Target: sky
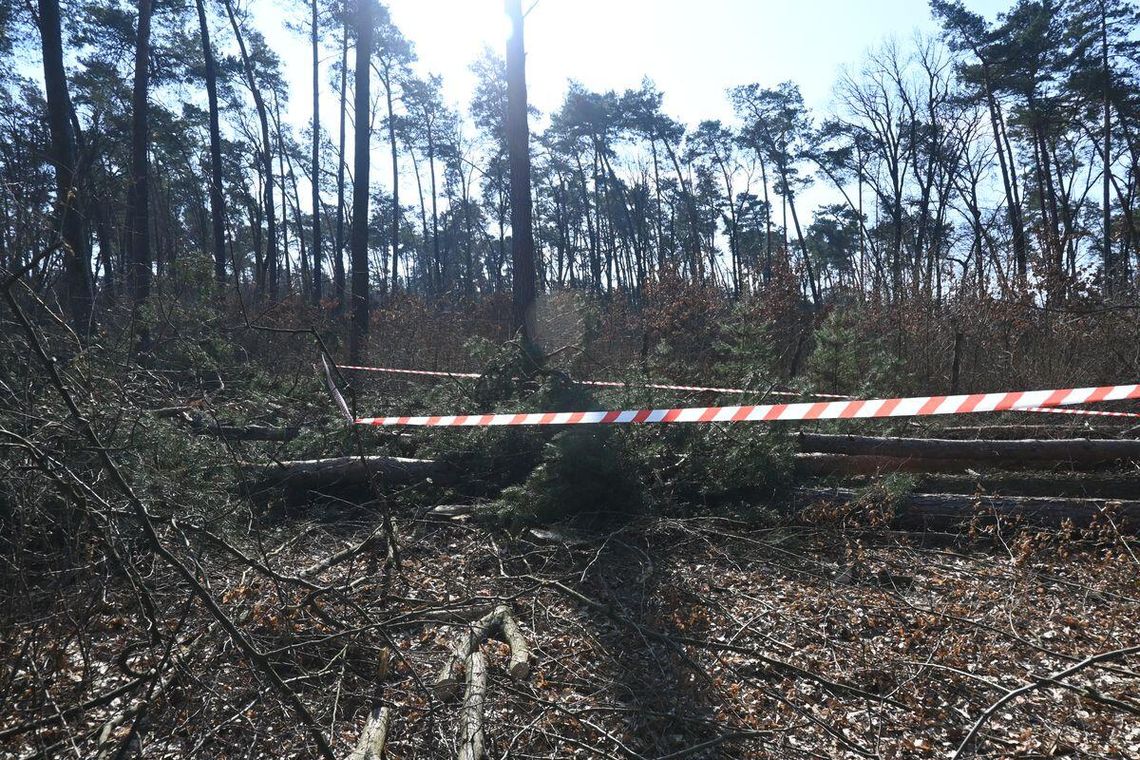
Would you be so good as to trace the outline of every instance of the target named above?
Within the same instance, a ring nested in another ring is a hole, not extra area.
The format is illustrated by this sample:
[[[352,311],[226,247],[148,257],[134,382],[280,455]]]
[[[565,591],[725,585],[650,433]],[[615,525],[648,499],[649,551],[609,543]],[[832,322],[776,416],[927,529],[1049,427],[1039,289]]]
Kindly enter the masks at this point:
[[[707,118],[734,122],[727,89],[754,82],[768,88],[790,79],[800,86],[807,107],[818,118],[832,110],[834,88],[845,66],[856,71],[867,53],[893,38],[905,49],[914,36],[939,33],[925,0],[523,0],[524,11],[529,8],[525,26],[529,102],[543,114],[531,121],[532,133],[544,129],[549,114],[559,108],[571,79],[594,91],[634,89],[648,75],[664,95],[664,112],[691,128]],[[488,46],[503,54],[510,29],[502,0],[384,0],[396,25],[415,46],[417,73],[442,75],[445,103],[466,115],[475,79],[469,68]],[[291,99],[285,115],[301,134],[311,118],[311,62],[307,38],[285,28],[286,20],[275,0],[252,0],[253,21],[280,56]],[[840,201],[824,182],[801,192],[805,220],[811,221],[814,206]],[[372,140],[372,175],[383,183],[391,174],[390,155],[383,139]],[[327,135],[336,135],[336,92],[329,86],[322,96],[322,123]],[[1012,5],[1013,0],[965,0],[967,7],[991,19]],[[339,46],[329,44],[322,62],[322,81],[330,82],[329,68],[339,56]],[[293,21],[308,24],[302,5],[292,5]],[[308,187],[300,188],[307,202]]]
[[[768,87],[790,79],[799,84],[809,108],[826,110],[831,103],[834,86],[843,66],[857,66],[866,53],[891,36],[903,43],[917,33],[937,33],[926,0],[536,0],[523,0],[524,9],[531,7],[526,23],[528,89],[531,103],[546,115],[558,108],[571,78],[594,90],[636,88],[647,74],[665,94],[665,112],[691,126],[708,117],[729,120],[732,114],[725,91],[734,85],[756,82]],[[441,74],[448,104],[466,109],[474,79],[468,68],[487,45],[502,52],[509,29],[501,0],[386,0],[394,21],[415,45],[421,73]],[[283,59],[296,104],[308,103],[305,93],[310,84],[307,56],[284,54]],[[967,6],[990,17],[1010,6],[1010,0],[967,0]],[[299,49],[299,38],[288,32],[265,29],[277,49]],[[296,105],[289,116],[299,123],[308,116]],[[278,15],[256,15],[259,26]]]

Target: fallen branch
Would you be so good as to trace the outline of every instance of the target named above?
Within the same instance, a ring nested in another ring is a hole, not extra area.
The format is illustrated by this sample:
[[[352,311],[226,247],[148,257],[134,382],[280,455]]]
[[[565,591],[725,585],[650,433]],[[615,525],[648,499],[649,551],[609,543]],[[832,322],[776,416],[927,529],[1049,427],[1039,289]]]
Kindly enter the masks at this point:
[[[1099,663],[1133,654],[1140,653],[1140,645],[1095,654],[1067,668],[1009,691],[984,711],[975,722],[952,756],[952,760],[957,760],[974,740],[980,730],[996,712],[1009,702],[1017,697],[1041,687],[1056,683],[1086,668]]]
[[[348,760],[381,760],[384,754],[387,737],[392,718],[392,712],[390,707],[384,706],[373,709],[367,721],[356,746],[348,757]]]
[[[458,754],[459,760],[482,760],[484,749],[484,740],[483,717],[486,688],[486,659],[481,651],[475,650],[466,659],[466,692],[460,716],[459,749]]]

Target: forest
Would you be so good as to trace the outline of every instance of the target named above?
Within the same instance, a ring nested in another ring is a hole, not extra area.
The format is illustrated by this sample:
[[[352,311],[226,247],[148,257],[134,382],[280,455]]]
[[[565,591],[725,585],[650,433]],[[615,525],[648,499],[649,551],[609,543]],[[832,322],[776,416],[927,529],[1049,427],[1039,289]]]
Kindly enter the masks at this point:
[[[721,94],[730,118],[682,118],[648,69],[638,86],[614,91],[569,78],[552,111],[528,100],[528,68],[541,52],[527,35],[560,0],[430,0],[440,17],[477,1],[511,32],[468,64],[471,86],[462,101],[382,0],[0,0],[0,758],[491,758],[1140,757],[1140,386],[1140,4],[1131,0],[1003,0],[995,14],[971,0],[925,1],[931,31],[862,40],[864,55],[839,67],[826,104],[762,70],[740,70]],[[702,7],[727,26],[750,2]],[[661,1],[654,14],[692,13],[690,3]]]

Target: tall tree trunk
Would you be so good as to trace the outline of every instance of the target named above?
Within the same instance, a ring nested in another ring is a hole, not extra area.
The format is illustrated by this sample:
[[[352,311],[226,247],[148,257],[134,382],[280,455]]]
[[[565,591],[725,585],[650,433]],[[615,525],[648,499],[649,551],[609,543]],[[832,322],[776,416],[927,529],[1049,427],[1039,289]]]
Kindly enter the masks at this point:
[[[220,286],[225,283],[226,267],[225,230],[220,129],[217,90],[217,68],[211,45],[205,9],[204,0],[195,0],[203,49],[208,106],[210,142],[210,200],[215,277]]]
[[[400,227],[399,178],[398,155],[394,115],[393,90],[394,84],[391,69],[385,66],[384,81],[388,119],[388,129],[392,166],[393,215],[391,233],[391,245],[392,249],[390,291],[394,293],[398,288],[398,264]]]
[[[320,143],[319,62],[319,17],[317,0],[311,1],[312,91],[313,110],[311,127],[312,133],[311,160],[312,216],[312,296],[314,303],[319,303],[322,296],[323,265],[322,256],[320,178],[320,162],[319,147]]]
[[[659,273],[665,269],[665,256],[662,219],[663,215],[660,188],[661,182],[660,178],[659,163],[656,146],[657,140],[651,136],[650,141],[654,175],[655,203],[655,221],[657,244],[657,260]]]
[[[440,253],[438,225],[438,213],[437,190],[435,163],[435,148],[433,126],[429,121],[427,127],[429,168],[432,214],[432,231],[433,265],[436,277],[437,292],[442,293],[444,288],[443,279],[443,263]]]
[[[49,128],[51,135],[50,160],[54,166],[56,183],[56,209],[59,233],[64,248],[66,301],[72,326],[81,337],[89,334],[93,299],[89,252],[82,218],[78,207],[80,192],[75,172],[77,159],[76,136],[71,119],[72,110],[64,68],[59,4],[57,0],[39,0],[39,17]]]
[[[788,194],[787,201],[792,215],[793,221],[804,262],[810,290],[814,304],[818,307],[822,306],[821,296],[810,256],[798,217],[794,201],[794,195],[787,183],[786,174],[784,184]]]
[[[358,0],[355,23],[356,35],[354,158],[353,216],[351,234],[352,279],[351,286],[352,305],[349,350],[351,360],[357,363],[361,360],[368,330],[369,307],[368,236],[369,208],[370,135],[370,58],[373,42],[373,0]]]
[[[521,334],[525,346],[529,349],[534,339],[536,287],[534,244],[532,228],[532,207],[530,169],[529,136],[525,71],[524,25],[521,0],[506,0],[506,11],[512,23],[512,33],[508,41],[506,58],[507,88],[506,138],[510,168],[512,247],[513,329],[516,334]]]
[[[254,100],[259,121],[262,140],[261,162],[263,169],[265,218],[267,227],[266,234],[265,276],[268,281],[269,296],[271,301],[278,301],[278,261],[276,211],[274,205],[274,178],[272,160],[272,149],[266,104],[255,78],[251,60],[248,55],[243,36],[232,6],[231,0],[224,0],[226,11],[238,43],[243,69]]]
[[[349,13],[346,0],[344,10],[344,25],[342,37],[340,82],[339,91],[339,140],[337,182],[337,210],[334,249],[334,281],[335,295],[338,302],[338,309],[343,309],[345,304],[346,278],[346,271],[344,255],[345,241],[344,229],[345,225],[345,161],[347,104],[346,100],[347,80]]]
[[[278,98],[274,92],[274,123],[273,127],[277,137],[279,147],[278,156],[278,176],[280,180],[279,185],[281,193],[281,259],[285,275],[285,291],[286,297],[293,292],[293,282],[291,272],[291,258],[289,246],[288,221],[288,190],[286,168],[286,158],[287,152],[282,132]],[[304,268],[304,260],[302,253],[301,292],[303,298],[305,293],[306,275]],[[296,231],[303,248],[303,228],[298,224]],[[290,159],[290,174],[292,173]]]
[[[760,165],[763,193],[763,200],[765,208],[765,260],[763,274],[763,281],[766,285],[771,281],[773,270],[772,221],[772,208],[766,169],[766,163],[757,150]]]
[[[150,38],[152,7],[152,0],[139,0],[138,7],[135,65],[132,99],[131,168],[127,195],[126,220],[129,244],[128,291],[136,310],[149,296],[151,275],[150,225],[148,197],[148,106]],[[145,330],[142,336],[141,348],[148,348]]]
[[[699,224],[699,216],[694,198],[694,195],[686,181],[677,156],[671,144],[666,140],[661,141],[666,148],[678,178],[679,188],[685,202],[690,224],[692,240],[691,256],[693,264],[693,271],[699,282],[703,282],[704,274]]]
[[[1111,155],[1112,138],[1111,119],[1111,92],[1112,88],[1107,27],[1107,2],[1100,0],[1101,41],[1102,91],[1103,127],[1102,212],[1103,260],[1106,293],[1113,295],[1119,287],[1122,279],[1120,269],[1115,260],[1112,248],[1111,225],[1112,218],[1111,211],[1112,160]]]
[[[988,108],[1006,201],[1008,219],[1010,224],[1018,285],[1023,288],[1027,281],[1028,257],[1027,243],[1016,186],[1017,181],[1012,154],[1007,152],[1008,144],[1005,139],[1000,107],[994,94],[989,79],[988,67],[983,58],[983,87]]]

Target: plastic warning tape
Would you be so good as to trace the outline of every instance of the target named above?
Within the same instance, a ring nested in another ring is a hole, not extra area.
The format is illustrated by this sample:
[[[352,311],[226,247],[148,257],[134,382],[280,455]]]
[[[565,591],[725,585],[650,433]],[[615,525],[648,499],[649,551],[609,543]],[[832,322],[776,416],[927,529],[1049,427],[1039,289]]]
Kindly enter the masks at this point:
[[[417,426],[442,427],[566,425],[743,422],[904,417],[960,414],[1031,409],[1140,398],[1140,384],[1112,386],[960,395],[760,405],[600,411],[518,413],[468,415],[396,416],[356,419],[355,424],[377,426]]]
[[[615,381],[577,380],[576,384],[603,387],[633,387],[692,392],[711,392],[729,394],[740,394],[752,392],[746,389],[685,385],[659,384],[652,383],[636,384]],[[477,373],[418,370],[398,368],[374,367],[354,365],[337,365],[342,370],[360,371],[419,376],[476,379],[482,376]],[[781,391],[769,391],[766,395],[787,396],[794,396],[806,395],[821,398],[848,399],[851,397],[836,394],[816,393],[803,394]]]

